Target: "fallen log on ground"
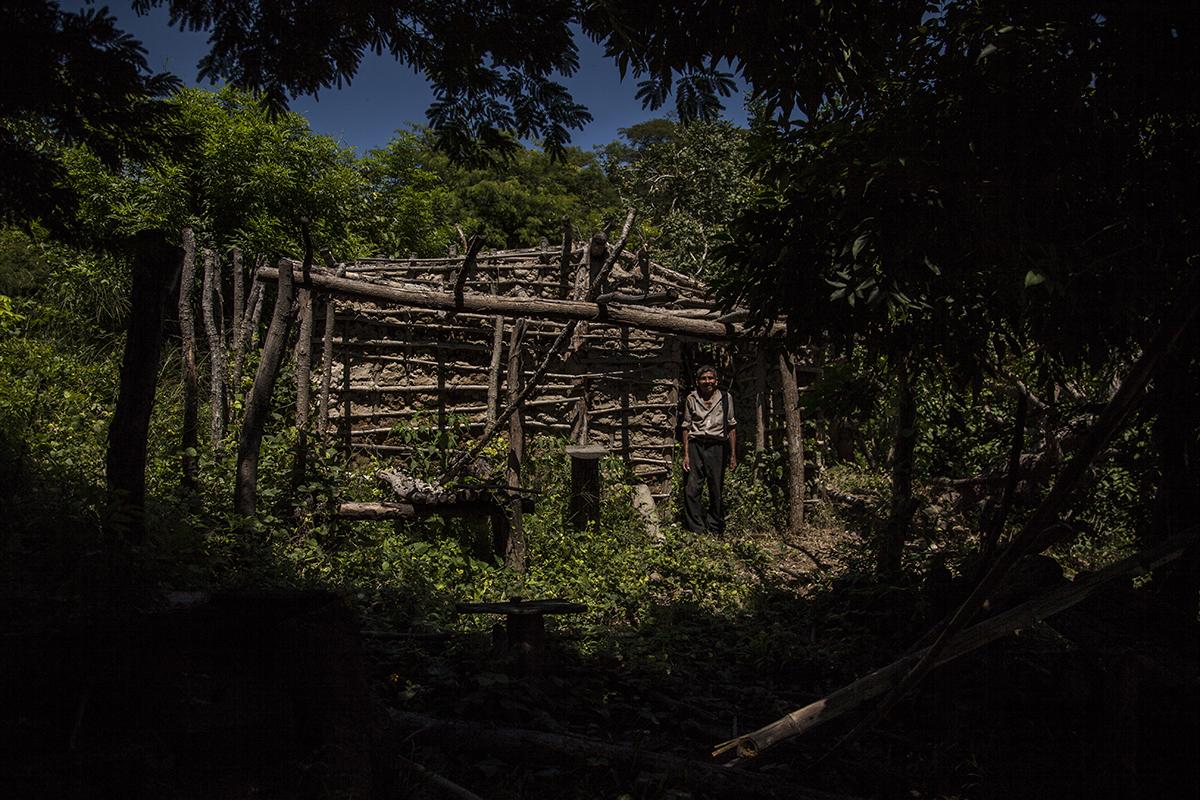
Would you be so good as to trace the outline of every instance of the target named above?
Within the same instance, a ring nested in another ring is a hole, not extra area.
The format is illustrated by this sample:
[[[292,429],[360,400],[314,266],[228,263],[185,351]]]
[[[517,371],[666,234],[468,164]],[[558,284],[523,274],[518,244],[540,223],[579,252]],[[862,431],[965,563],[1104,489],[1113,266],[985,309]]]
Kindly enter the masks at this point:
[[[548,754],[581,762],[606,759],[611,769],[634,774],[648,769],[667,773],[664,787],[676,788],[685,786],[701,792],[703,796],[769,798],[788,798],[792,800],[849,800],[848,796],[831,794],[798,786],[789,781],[762,774],[718,766],[676,755],[654,752],[573,735],[508,728],[497,728],[474,722],[443,720],[413,713],[391,710],[390,715],[397,732],[404,732],[404,742],[434,741],[456,750],[473,747],[520,761]]]
[[[947,643],[936,659],[935,665],[946,663],[1016,631],[1034,624],[1083,601],[1108,582],[1133,573],[1142,574],[1180,557],[1195,541],[1198,529],[1192,529],[1067,585],[1050,591],[1041,596],[968,628]],[[755,731],[718,744],[711,755],[715,757],[734,749],[740,757],[753,757],[779,742],[804,733],[856,709],[899,684],[910,669],[929,653],[928,647],[909,654],[798,710]]]

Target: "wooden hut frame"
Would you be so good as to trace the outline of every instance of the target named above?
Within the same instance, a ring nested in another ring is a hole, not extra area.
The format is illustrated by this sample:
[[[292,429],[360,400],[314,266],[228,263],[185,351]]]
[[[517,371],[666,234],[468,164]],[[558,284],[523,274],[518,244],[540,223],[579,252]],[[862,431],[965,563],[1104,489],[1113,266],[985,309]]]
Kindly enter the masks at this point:
[[[698,342],[724,349],[733,368],[724,381],[733,393],[744,443],[762,443],[768,439],[756,426],[771,424],[762,410],[784,406],[765,397],[778,392],[778,380],[764,380],[753,365],[763,340],[747,342],[743,310],[720,310],[702,282],[652,262],[645,253],[612,253],[602,240],[577,244],[564,237],[564,247],[483,252],[473,245],[464,256],[429,259],[365,259],[311,270],[308,279],[297,276],[297,286],[326,299],[312,304],[319,317],[310,328],[322,338],[309,351],[321,361],[319,428],[336,433],[349,451],[402,456],[408,448],[393,439],[397,427],[424,415],[443,430],[455,423],[475,435],[497,418],[509,354],[502,352],[516,319],[528,321],[522,344],[526,379],[567,324],[577,325],[563,359],[543,375],[535,397],[523,401],[524,425],[531,433],[546,432],[571,437],[575,444],[601,444],[628,462],[634,475],[659,499],[668,495],[679,409]],[[602,259],[614,261],[600,293],[591,286]],[[279,269],[260,269],[261,280],[277,281]],[[782,332],[777,325],[767,336]]]

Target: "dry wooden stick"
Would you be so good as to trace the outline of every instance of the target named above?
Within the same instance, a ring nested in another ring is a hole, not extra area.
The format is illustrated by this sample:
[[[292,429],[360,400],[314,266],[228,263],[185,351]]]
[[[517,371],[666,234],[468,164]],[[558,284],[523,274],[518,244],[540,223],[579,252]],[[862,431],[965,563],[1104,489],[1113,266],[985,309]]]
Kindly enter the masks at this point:
[[[483,434],[470,449],[451,464],[439,482],[444,483],[457,477],[465,467],[475,459],[499,428],[519,409],[521,404],[537,390],[542,379],[554,361],[562,355],[579,321],[571,319],[552,345],[532,377],[522,389],[520,393],[493,422],[488,425]],[[593,303],[605,278],[616,262],[616,257],[624,247],[636,215],[635,210],[629,209],[619,241],[602,266],[597,279],[589,289],[587,299]]]
[[[931,658],[935,667],[957,658],[1020,629],[1028,627],[1081,602],[1109,582],[1132,573],[1143,574],[1179,557],[1196,541],[1197,527],[1067,585],[1053,589],[1038,597],[969,628],[934,654],[932,647],[909,654],[798,710],[757,730],[717,745],[712,754],[714,758],[735,748],[740,757],[753,757],[784,740],[807,732],[855,709],[900,683],[915,665]]]

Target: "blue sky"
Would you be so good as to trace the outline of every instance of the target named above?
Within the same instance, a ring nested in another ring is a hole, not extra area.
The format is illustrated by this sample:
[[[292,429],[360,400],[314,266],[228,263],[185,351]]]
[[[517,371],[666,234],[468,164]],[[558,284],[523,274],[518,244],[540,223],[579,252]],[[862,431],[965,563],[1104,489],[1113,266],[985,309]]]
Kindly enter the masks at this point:
[[[290,107],[307,118],[312,128],[362,152],[389,142],[397,130],[425,122],[425,111],[433,97],[424,78],[388,57],[368,54],[351,86],[323,91],[318,97],[307,96],[294,99]],[[585,129],[572,132],[572,143],[586,150],[618,139],[618,129],[658,116],[666,116],[667,107],[657,112],[645,111],[635,96],[637,83],[629,76],[622,83],[616,65],[602,57],[602,50],[581,34],[576,39],[580,52],[580,71],[563,81],[576,99],[590,110],[594,119]],[[140,40],[147,51],[152,70],[173,72],[189,85],[199,85],[196,80],[197,62],[207,50],[207,35],[169,28],[167,9],[160,7],[141,17],[132,11],[127,0],[110,0],[108,4],[120,27]],[[747,124],[741,94],[727,99],[725,117],[739,125]],[[61,8],[71,11],[91,4],[84,0],[62,0]]]

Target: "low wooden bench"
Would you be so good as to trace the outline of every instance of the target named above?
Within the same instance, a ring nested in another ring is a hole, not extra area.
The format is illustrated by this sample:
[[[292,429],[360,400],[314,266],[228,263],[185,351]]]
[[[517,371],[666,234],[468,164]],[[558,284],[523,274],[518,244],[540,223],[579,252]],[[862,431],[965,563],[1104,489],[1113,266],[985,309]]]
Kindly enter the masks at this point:
[[[506,626],[507,651],[515,656],[519,667],[524,671],[532,673],[540,672],[544,662],[545,628],[545,616],[549,614],[577,614],[587,611],[587,605],[559,599],[526,600],[520,597],[514,597],[502,602],[461,602],[456,604],[456,609],[459,613],[474,614],[505,614]]]

